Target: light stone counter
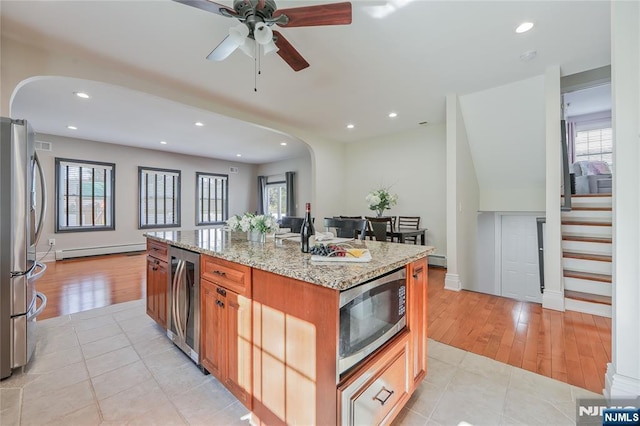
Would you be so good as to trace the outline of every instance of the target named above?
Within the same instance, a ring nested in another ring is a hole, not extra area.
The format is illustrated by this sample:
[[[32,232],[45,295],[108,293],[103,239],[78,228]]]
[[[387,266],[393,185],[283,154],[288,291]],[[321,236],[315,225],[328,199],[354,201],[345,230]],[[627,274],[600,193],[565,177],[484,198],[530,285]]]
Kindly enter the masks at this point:
[[[144,236],[178,247],[292,278],[339,290],[344,290],[417,260],[435,252],[435,247],[371,241],[367,240],[355,244],[363,244],[370,251],[372,258],[371,262],[361,263],[334,262],[330,263],[311,261],[311,255],[301,252],[299,242],[268,237],[266,243],[248,242],[244,233],[232,232],[219,228],[211,228],[192,231],[169,231],[147,232]]]

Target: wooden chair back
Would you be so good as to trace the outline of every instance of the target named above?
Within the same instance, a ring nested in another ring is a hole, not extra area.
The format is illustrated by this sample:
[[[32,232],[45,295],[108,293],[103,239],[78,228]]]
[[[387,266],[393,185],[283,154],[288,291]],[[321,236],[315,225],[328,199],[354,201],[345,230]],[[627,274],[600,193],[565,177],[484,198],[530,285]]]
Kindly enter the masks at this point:
[[[363,240],[366,234],[367,225],[367,221],[363,219],[351,219],[329,218],[324,218],[324,225],[325,229],[334,228],[336,237],[345,238],[355,238]]]
[[[409,228],[416,229],[420,228],[420,217],[412,216],[398,216],[398,227],[401,228]]]
[[[394,223],[395,222],[393,217],[365,217],[370,225],[369,229],[370,233],[374,236],[376,240],[380,241],[380,238],[376,235],[372,225],[375,223],[380,223],[384,224],[385,234],[388,237],[383,241],[393,241],[393,237],[389,237],[386,233],[393,233],[395,228]]]

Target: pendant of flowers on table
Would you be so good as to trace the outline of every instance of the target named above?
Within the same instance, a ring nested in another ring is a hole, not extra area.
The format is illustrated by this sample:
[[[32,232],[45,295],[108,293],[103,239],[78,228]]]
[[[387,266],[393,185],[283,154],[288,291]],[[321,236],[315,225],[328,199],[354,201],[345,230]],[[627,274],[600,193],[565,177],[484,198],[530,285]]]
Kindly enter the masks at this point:
[[[397,194],[391,194],[389,188],[382,188],[371,191],[365,198],[367,203],[370,210],[376,211],[376,216],[380,217],[384,215],[384,210],[388,210],[393,206],[397,204],[398,197]]]

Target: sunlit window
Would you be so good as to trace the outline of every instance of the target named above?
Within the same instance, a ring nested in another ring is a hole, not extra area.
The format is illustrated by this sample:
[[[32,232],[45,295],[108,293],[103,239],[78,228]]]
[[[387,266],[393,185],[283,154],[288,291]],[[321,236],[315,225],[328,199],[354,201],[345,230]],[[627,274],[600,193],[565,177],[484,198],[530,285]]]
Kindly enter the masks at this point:
[[[267,200],[268,214],[279,220],[286,215],[287,198],[286,183],[284,182],[279,182],[267,183],[266,188],[267,194]]]
[[[139,228],[155,228],[180,227],[180,175],[182,173],[178,170],[160,169],[144,167],[139,167]]]
[[[197,225],[219,224],[227,220],[228,216],[228,175],[205,173],[196,172],[197,186],[197,199],[196,203],[197,219]]]
[[[115,229],[114,212],[115,186],[115,164],[89,161],[55,158],[56,186],[56,209],[55,214],[56,232],[93,231]]]

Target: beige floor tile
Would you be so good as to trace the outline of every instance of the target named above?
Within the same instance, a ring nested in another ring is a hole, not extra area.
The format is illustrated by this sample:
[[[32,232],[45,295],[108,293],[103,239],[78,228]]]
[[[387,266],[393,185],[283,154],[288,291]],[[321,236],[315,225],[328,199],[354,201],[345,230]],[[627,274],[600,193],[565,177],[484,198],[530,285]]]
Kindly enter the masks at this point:
[[[571,385],[543,376],[534,373],[529,371],[518,368],[513,368],[509,388],[522,391],[528,394],[550,402],[554,402],[565,401],[572,402]]]
[[[70,315],[65,315],[57,317],[41,320],[37,320],[36,325],[37,323],[37,329],[40,330],[67,326],[72,324]]]
[[[30,392],[33,396],[39,396],[45,398],[52,393],[56,392],[60,389],[71,385],[85,381],[89,379],[88,373],[85,365],[82,361],[71,365],[57,369],[45,374],[38,375],[37,379],[25,385],[23,389]]]
[[[79,321],[96,318],[101,316],[110,315],[109,309],[101,308],[97,308],[84,311],[71,314],[70,316],[73,321]]]
[[[459,366],[464,369],[498,382],[504,385],[508,385],[513,367],[507,364],[496,361],[492,359],[469,352],[467,352]]]
[[[153,377],[142,361],[137,361],[127,365],[110,371],[92,378],[92,383],[98,400],[102,400],[154,378]]]
[[[98,404],[95,402],[87,406],[71,413],[61,418],[51,422],[46,426],[95,426],[100,425],[102,421]]]
[[[63,327],[60,332],[54,333],[48,333],[37,338],[35,352],[36,355],[46,355],[73,347],[79,346],[79,342],[75,330],[71,327]]]
[[[162,370],[153,375],[156,380],[167,395],[170,397],[187,392],[211,379],[211,376],[203,374],[194,364],[185,364],[177,368],[169,370]]]
[[[507,395],[505,403],[504,414],[507,417],[528,425],[572,425],[576,423],[567,417],[563,413],[548,402],[535,397],[529,393],[514,389],[510,389]]]
[[[121,333],[116,335],[108,337],[85,344],[83,344],[81,348],[83,352],[85,359],[90,359],[112,351],[132,345],[124,333]]]
[[[445,345],[441,343],[432,340],[428,340],[428,355],[430,358],[434,358],[446,363],[457,366],[461,363],[465,356],[467,352],[452,346]]]
[[[161,327],[155,323],[144,325],[138,328],[127,330],[125,333],[128,337],[131,342],[135,344],[145,342],[152,339],[162,336],[166,338],[166,331]]]
[[[183,417],[192,425],[207,424],[214,422],[218,413],[237,401],[221,384],[213,379],[193,389],[188,393],[184,393],[172,398],[174,404]]]
[[[48,394],[47,397],[43,397],[41,392],[35,389],[32,390],[25,388],[24,391],[21,419],[21,425],[46,425],[89,405],[94,404],[94,398],[90,382],[87,380],[57,390]]]
[[[156,322],[152,319],[143,311],[138,314],[138,315],[124,319],[118,321],[118,323],[123,330],[127,331],[131,331],[154,324]]]
[[[446,388],[426,381],[423,381],[418,387],[407,403],[406,407],[412,411],[417,413],[426,418],[430,417],[441,398]]]
[[[92,318],[84,319],[77,319],[79,320],[72,319],[75,328],[77,332],[92,330],[102,328],[106,326],[118,324],[111,315],[105,315]]]
[[[427,365],[427,374],[425,380],[436,385],[443,388],[452,380],[455,375],[457,371],[457,367],[434,358],[429,357]]]
[[[131,419],[127,421],[127,425],[138,426],[171,426],[186,425],[188,424],[184,418],[183,418],[172,404],[167,404],[153,409]]]
[[[91,377],[95,377],[104,373],[132,363],[140,359],[134,349],[130,346],[129,346],[86,360],[87,368]]]
[[[120,323],[133,319],[137,319],[141,323],[148,323],[150,318],[146,314],[146,312],[139,309],[139,307],[133,307],[133,308],[121,310],[112,314],[115,320]]]
[[[134,348],[138,353],[141,358],[144,359],[148,357],[168,350],[172,350],[175,346],[167,337],[166,335],[157,335],[155,338],[135,343]]]
[[[249,411],[243,404],[238,401],[234,402],[234,403],[217,413],[216,416],[215,424],[233,426],[245,426],[249,424]]]
[[[3,426],[18,425],[20,422],[20,413],[22,401],[22,389],[14,388],[7,388],[3,389],[0,389],[0,422]]]
[[[196,366],[190,358],[174,345],[172,345],[173,347],[169,350],[151,355],[143,359],[143,360],[149,369],[156,377],[168,371],[172,371],[188,364]]]
[[[124,331],[115,323],[95,329],[84,330],[76,332],[80,343],[82,345],[108,337],[120,334]]]
[[[392,424],[394,426],[425,426],[428,420],[427,418],[405,407],[400,412]]]
[[[42,355],[34,354],[30,363],[26,366],[25,371],[30,374],[46,373],[55,371],[67,366],[83,361],[82,353],[79,346],[71,347],[70,348],[47,354]]]
[[[160,409],[164,406],[169,405],[169,401],[155,381],[150,379],[124,391],[116,394],[98,402],[102,413],[103,419],[108,422],[119,422],[124,423],[129,420],[142,415],[147,412]]]
[[[42,374],[31,374],[21,371],[21,369],[17,369],[12,372],[12,375],[5,379],[0,382],[0,389],[11,388],[22,388],[27,384],[37,379]]]

